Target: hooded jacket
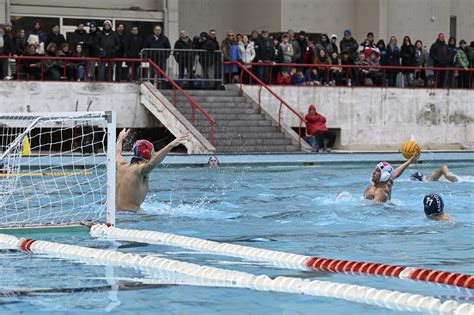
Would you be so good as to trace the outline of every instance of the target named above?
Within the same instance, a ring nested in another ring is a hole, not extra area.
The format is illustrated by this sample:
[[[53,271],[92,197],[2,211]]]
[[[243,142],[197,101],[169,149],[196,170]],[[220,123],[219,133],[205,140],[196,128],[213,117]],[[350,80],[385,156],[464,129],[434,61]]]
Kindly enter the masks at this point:
[[[318,132],[327,132],[328,130],[326,126],[326,117],[316,112],[316,108],[313,104],[308,107],[308,114],[305,116],[307,132],[308,135],[314,135]],[[310,110],[315,110],[316,114],[310,114]]]

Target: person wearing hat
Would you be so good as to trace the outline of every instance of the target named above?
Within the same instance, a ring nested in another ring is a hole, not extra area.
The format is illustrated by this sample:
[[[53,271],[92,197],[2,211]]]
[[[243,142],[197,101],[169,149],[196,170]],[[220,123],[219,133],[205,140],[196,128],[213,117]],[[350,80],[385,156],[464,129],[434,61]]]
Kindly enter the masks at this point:
[[[352,32],[349,28],[344,31],[344,37],[340,42],[340,48],[341,52],[343,51],[347,51],[353,61],[357,60],[357,54],[359,46],[357,42],[352,36]]]
[[[444,212],[444,202],[440,194],[436,193],[431,193],[426,195],[423,199],[424,212],[427,218],[432,220],[439,221],[453,221],[452,217]]]
[[[103,24],[103,29],[101,33],[99,33],[97,40],[97,45],[99,52],[99,58],[113,58],[117,57],[117,53],[121,50],[121,44],[120,40],[118,36],[112,29],[112,24],[110,20],[106,20]],[[109,61],[103,61],[99,61],[98,78],[99,81],[105,81],[106,79],[106,66],[112,68],[113,68],[113,62]],[[111,76],[113,71],[107,71]],[[108,81],[110,81],[113,79],[109,76]]]
[[[138,140],[132,147],[133,157],[129,163],[122,156],[122,150],[123,142],[131,130],[125,128],[119,133],[116,144],[116,167],[117,171],[116,182],[116,206],[117,210],[135,212],[139,209],[145,198],[149,190],[149,175],[155,167],[159,165],[171,150],[181,144],[183,144],[190,140],[190,133],[187,132],[178,137],[162,149],[155,154],[154,147],[152,143],[146,140]]]
[[[335,52],[339,54],[337,43],[338,36],[336,34],[332,34],[330,37],[330,42],[333,48],[333,52]]]

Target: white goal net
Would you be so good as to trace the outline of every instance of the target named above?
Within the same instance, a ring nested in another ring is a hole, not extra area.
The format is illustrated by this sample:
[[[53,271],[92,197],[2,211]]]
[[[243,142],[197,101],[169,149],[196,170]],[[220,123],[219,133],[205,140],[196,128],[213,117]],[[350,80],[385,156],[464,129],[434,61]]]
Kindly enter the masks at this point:
[[[111,112],[77,112],[73,113],[34,113],[0,114],[0,228],[39,226],[72,225],[95,222],[106,222],[114,224],[115,214],[115,114]]]

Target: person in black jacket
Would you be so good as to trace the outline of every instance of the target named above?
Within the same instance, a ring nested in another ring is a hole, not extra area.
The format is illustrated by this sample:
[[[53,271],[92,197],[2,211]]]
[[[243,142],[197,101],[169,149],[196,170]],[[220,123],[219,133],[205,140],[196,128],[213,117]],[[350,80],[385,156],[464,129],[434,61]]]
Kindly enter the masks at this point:
[[[66,41],[63,35],[61,34],[60,33],[60,28],[59,24],[54,24],[51,29],[51,30],[46,36],[45,42],[45,46],[46,48],[49,44],[50,43],[55,43],[58,48]]]
[[[413,45],[409,36],[405,36],[403,40],[403,43],[400,50],[401,59],[401,63],[403,67],[414,67],[417,65],[416,58],[416,53],[415,46]],[[415,69],[407,69],[402,71],[405,77],[406,82],[409,84],[413,81]]]
[[[115,31],[116,33],[120,43],[118,50],[116,52],[115,58],[124,58],[125,56],[124,49],[125,33],[125,29],[124,24],[120,23],[116,26]],[[128,80],[128,76],[127,72],[128,69],[126,65],[123,61],[117,61],[115,64],[115,81],[119,82],[123,80]]]
[[[358,50],[359,46],[357,42],[352,36],[352,32],[349,28],[344,31],[344,37],[340,42],[340,50],[349,52],[350,56],[353,61],[357,60],[358,56]]]
[[[84,28],[84,24],[80,22],[77,26],[77,28],[74,32],[72,36],[72,47],[77,47],[77,45],[81,45],[83,49],[83,51],[86,55],[88,54],[88,50],[85,46],[88,40],[88,35],[85,29]]]
[[[112,30],[112,26],[111,21],[107,20],[103,22],[103,28],[102,32],[98,36],[97,44],[99,51],[99,58],[115,58],[120,49],[120,40],[116,33]],[[109,68],[108,72],[109,76],[107,80],[112,81],[111,75],[112,75],[113,62],[100,60],[98,68],[98,77],[99,81],[104,81],[106,78],[106,64]]]
[[[8,56],[13,52],[15,51],[14,46],[8,35],[5,33],[5,29],[2,24],[1,26],[0,24],[0,56]],[[8,60],[7,58],[3,58],[1,59],[0,60],[0,80],[1,80],[8,76]]]
[[[124,52],[125,58],[129,58],[138,59],[140,58],[140,53],[143,47],[143,38],[139,34],[139,30],[138,26],[132,26],[131,30],[129,34],[124,41]],[[131,78],[136,81],[138,80],[140,76],[139,68],[140,62],[129,62],[128,65],[131,72],[130,75]]]
[[[86,52],[90,58],[98,58],[99,56],[98,38],[99,38],[100,31],[99,31],[95,22],[91,22],[89,25],[89,32],[87,37],[86,48]],[[90,80],[93,81],[96,79],[96,66],[97,62],[95,61],[90,61],[89,63],[90,75]]]
[[[189,79],[191,79],[193,75],[194,55],[191,50],[193,47],[193,42],[187,35],[186,30],[181,30],[179,35],[179,39],[175,42],[173,55],[175,59],[178,64],[179,68],[179,76],[178,74],[179,79],[183,79],[186,71]]]
[[[217,52],[218,52],[220,47],[217,38],[217,32],[212,28],[207,35],[204,31],[200,34],[203,39],[201,50],[202,49],[206,50],[205,54],[200,56],[200,62],[202,66],[203,70],[203,78],[208,80],[204,82],[206,88],[211,89],[215,89],[219,87],[219,84],[215,84],[217,79],[221,79],[223,75],[221,59]]]
[[[270,63],[274,62],[275,58],[275,50],[273,44],[273,39],[269,36],[269,32],[267,30],[263,30],[260,35],[257,39],[257,44],[255,47],[256,52],[256,56],[255,60],[260,63]],[[257,66],[257,76],[266,84],[270,83],[270,79],[269,75],[270,71],[270,66]]]
[[[400,66],[400,49],[398,45],[397,44],[397,39],[395,36],[391,36],[388,44],[386,49],[387,51],[387,66],[401,67]],[[391,70],[387,70],[388,84],[389,87],[395,87],[396,85],[396,80],[397,76],[400,71],[399,69],[389,69]]]
[[[443,33],[439,33],[436,42],[431,45],[430,52],[430,56],[433,62],[433,67],[444,68],[448,66],[449,60],[449,53],[448,46],[445,42],[445,36]],[[446,71],[434,71],[435,80],[436,80],[438,88],[442,88],[444,85],[446,75]]]
[[[160,26],[156,25],[153,30],[154,34],[149,36],[146,41],[144,48],[153,49],[157,49],[155,50],[147,51],[146,56],[148,57],[165,72],[166,72],[166,64],[168,59],[171,52],[171,48],[169,40],[166,36],[162,34],[162,30]],[[150,69],[151,76],[154,77],[155,73],[153,66]],[[158,77],[162,77],[159,75],[158,73]]]
[[[21,29],[17,31],[17,35],[18,36],[14,37],[14,42],[15,50],[18,56],[20,56],[24,55],[27,49],[26,38],[24,29]]]

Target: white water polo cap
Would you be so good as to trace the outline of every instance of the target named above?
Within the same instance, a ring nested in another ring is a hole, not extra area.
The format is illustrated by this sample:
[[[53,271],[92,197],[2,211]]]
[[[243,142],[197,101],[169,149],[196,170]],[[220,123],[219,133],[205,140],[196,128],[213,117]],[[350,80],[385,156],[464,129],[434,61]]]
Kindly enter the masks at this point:
[[[393,172],[393,167],[387,162],[381,162],[377,164],[377,168],[379,168],[381,172],[380,180],[378,181],[382,182],[385,182],[389,180]]]

